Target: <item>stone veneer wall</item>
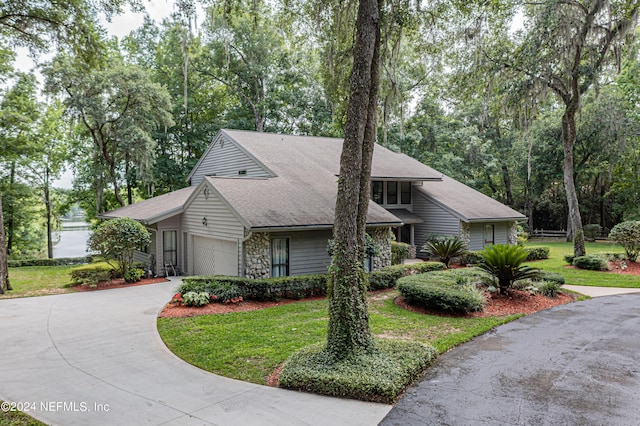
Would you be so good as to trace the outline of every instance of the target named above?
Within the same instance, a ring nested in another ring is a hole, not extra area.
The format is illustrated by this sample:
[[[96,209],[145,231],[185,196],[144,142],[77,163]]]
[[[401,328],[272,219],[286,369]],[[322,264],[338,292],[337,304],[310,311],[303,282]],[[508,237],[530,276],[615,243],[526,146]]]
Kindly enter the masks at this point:
[[[461,221],[460,239],[461,238],[466,244],[468,249],[470,247],[471,243],[471,228],[469,223]]]
[[[255,233],[244,243],[245,255],[245,276],[252,279],[261,278],[270,278],[270,233]]]
[[[509,223],[508,228],[509,226],[508,235],[508,243],[512,245],[514,245],[518,243],[518,225],[516,221],[514,221]]]
[[[373,269],[378,270],[384,267],[391,265],[391,232],[390,228],[374,228],[369,232],[379,249],[380,255],[373,258]]]

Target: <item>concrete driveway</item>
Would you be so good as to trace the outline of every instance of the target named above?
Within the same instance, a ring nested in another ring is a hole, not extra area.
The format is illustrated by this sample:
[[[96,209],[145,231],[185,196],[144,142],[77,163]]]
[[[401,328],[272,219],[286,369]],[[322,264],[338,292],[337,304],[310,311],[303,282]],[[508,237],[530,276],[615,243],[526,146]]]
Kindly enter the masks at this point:
[[[156,318],[159,311],[172,295],[177,282],[102,291],[20,299],[0,299],[0,400],[15,402],[25,411],[48,424],[67,425],[284,425],[376,425],[390,410],[391,406],[331,398],[261,386],[220,377],[203,371],[183,362],[167,350],[156,331]]]
[[[553,308],[502,326],[441,356],[419,384],[411,388],[380,424],[387,425],[605,425],[640,425],[640,293],[602,297]]]

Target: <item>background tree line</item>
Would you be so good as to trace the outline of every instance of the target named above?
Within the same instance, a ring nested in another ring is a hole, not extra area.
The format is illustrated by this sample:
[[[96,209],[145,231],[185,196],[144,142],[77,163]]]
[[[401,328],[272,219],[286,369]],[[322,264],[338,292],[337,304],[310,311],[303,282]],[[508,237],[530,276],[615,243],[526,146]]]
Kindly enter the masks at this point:
[[[159,23],[149,19],[121,40],[108,36],[96,18],[144,8],[144,2],[112,0],[73,0],[63,6],[47,2],[3,2],[0,6],[0,189],[10,257],[45,254],[60,215],[78,200],[89,216],[186,186],[186,177],[219,128],[343,137],[357,8],[356,2],[265,0],[176,1],[173,14]],[[573,229],[567,195],[567,110],[575,114],[570,177],[574,183],[580,224],[596,223],[607,229],[624,219],[639,219],[640,57],[635,38],[638,6],[634,1],[519,2],[463,2],[388,0],[382,6],[377,142],[411,156],[527,214],[530,228]],[[15,45],[28,46],[36,57],[49,50],[54,56],[41,62],[42,79],[14,69]],[[74,169],[74,188],[67,191],[52,188],[51,182],[60,176],[65,166]]]

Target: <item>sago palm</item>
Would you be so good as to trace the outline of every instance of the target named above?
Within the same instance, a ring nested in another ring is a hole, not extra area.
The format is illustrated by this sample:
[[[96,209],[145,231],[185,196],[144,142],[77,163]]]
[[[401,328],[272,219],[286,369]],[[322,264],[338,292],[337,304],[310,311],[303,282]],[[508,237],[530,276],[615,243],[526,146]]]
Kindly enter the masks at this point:
[[[461,238],[454,236],[450,237],[430,240],[425,243],[422,249],[423,252],[426,252],[438,258],[448,268],[450,263],[453,258],[461,256],[467,252],[467,245]]]
[[[539,270],[521,264],[526,260],[528,253],[521,246],[507,245],[494,245],[486,247],[478,253],[481,258],[481,261],[478,267],[492,275],[497,279],[498,283],[499,292],[503,294],[510,289],[514,282],[521,279],[534,278],[538,275]]]

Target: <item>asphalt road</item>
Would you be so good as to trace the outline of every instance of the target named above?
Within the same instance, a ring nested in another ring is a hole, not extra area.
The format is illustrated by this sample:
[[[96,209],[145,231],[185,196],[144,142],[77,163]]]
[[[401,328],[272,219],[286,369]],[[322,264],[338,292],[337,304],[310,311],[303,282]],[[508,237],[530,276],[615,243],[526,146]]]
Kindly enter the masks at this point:
[[[640,293],[602,297],[561,306],[537,313],[498,328],[441,356],[419,384],[411,388],[380,424],[385,426],[396,425],[588,425],[627,426],[640,425]]]

